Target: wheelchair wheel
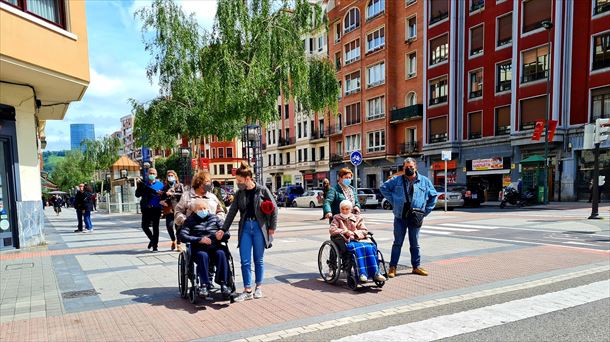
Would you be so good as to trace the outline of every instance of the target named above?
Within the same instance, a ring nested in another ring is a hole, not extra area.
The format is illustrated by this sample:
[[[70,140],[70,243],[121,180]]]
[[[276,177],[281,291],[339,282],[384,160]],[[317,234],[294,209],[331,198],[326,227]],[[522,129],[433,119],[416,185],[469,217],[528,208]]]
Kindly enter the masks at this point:
[[[318,262],[319,272],[323,280],[328,283],[336,283],[339,279],[341,268],[341,259],[339,250],[335,244],[331,241],[325,241],[320,248],[318,255]]]
[[[188,285],[187,264],[184,255],[184,253],[180,253],[178,259],[178,285],[180,294],[182,298],[186,298],[188,295]]]
[[[382,254],[381,251],[377,250],[377,256],[379,268],[379,272],[387,279],[388,278],[387,271],[384,259]],[[380,288],[381,288],[385,285],[385,281],[375,281],[376,286]]]
[[[352,262],[349,268],[347,276],[347,283],[348,287],[352,290],[357,290],[359,281],[358,277],[358,273],[356,267],[356,263]]]
[[[231,255],[229,255],[228,262],[229,260],[230,274],[228,281],[230,283],[228,284],[231,291],[231,293],[235,293],[236,289],[235,280],[235,271],[233,259]]]
[[[197,302],[198,296],[196,288],[193,285],[188,292],[189,300],[191,304],[196,304]]]

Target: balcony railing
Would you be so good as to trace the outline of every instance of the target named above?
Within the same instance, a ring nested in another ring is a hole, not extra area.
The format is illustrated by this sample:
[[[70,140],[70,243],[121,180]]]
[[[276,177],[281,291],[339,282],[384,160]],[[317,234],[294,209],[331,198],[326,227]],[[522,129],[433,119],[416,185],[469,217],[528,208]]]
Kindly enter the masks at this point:
[[[423,104],[416,104],[409,106],[392,110],[391,113],[391,120],[392,122],[396,121],[407,120],[414,118],[423,117]]]
[[[321,131],[317,130],[314,130],[311,135],[311,140],[323,139],[327,137],[326,131],[322,130]]]
[[[447,141],[447,133],[443,133],[441,134],[436,134],[430,135],[430,143],[438,143]]]
[[[600,14],[604,12],[610,11],[610,2],[606,2],[606,3],[597,4],[595,7],[594,12],[596,14]]]
[[[292,137],[288,138],[280,138],[278,142],[278,146],[282,147],[292,145],[295,143],[295,139]]]
[[[332,154],[330,157],[330,162],[333,163],[339,163],[343,161],[343,156],[339,154]]]
[[[434,98],[430,98],[429,103],[430,107],[431,106],[447,102],[447,95],[443,96],[442,96]]]
[[[505,135],[509,135],[510,133],[510,125],[506,125],[508,126],[500,126],[496,127],[495,131],[495,135],[498,136]]]
[[[431,25],[444,19],[448,17],[448,12],[443,12],[445,13],[440,13],[436,15],[431,15],[430,20],[430,25]]]
[[[507,80],[498,82],[496,88],[496,92],[502,92],[507,91],[511,89],[511,80]]]
[[[526,83],[538,80],[547,78],[548,74],[548,70],[537,70],[528,72],[527,67],[528,66],[524,66],[524,74],[522,77],[522,83]]]
[[[479,90],[473,91],[470,92],[469,97],[470,99],[482,97],[483,93],[481,92],[484,90],[480,89]]]
[[[417,146],[418,146],[417,142],[413,141],[415,142],[410,142],[404,143],[400,145],[400,154],[403,155],[408,154],[406,155],[411,154],[417,151]]]

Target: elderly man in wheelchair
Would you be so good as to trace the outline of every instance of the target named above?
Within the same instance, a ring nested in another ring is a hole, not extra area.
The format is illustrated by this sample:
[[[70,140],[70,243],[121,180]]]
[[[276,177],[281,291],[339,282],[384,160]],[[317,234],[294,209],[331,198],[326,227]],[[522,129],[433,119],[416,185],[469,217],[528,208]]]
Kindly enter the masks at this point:
[[[354,290],[360,283],[364,283],[371,279],[380,287],[385,283],[385,264],[382,254],[377,250],[377,246],[372,236],[368,231],[361,216],[352,212],[353,206],[350,200],[345,200],[340,203],[340,213],[334,216],[329,230],[331,237],[331,241],[326,241],[320,249],[318,261],[321,275],[328,283],[334,283],[338,280],[340,270],[347,271],[348,286]]]
[[[191,205],[192,214],[185,221],[179,235],[180,241],[188,243],[190,250],[190,255],[196,266],[197,275],[199,279],[199,287],[196,294],[210,300],[209,291],[211,287],[210,272],[211,266],[215,266],[215,282],[220,285],[220,291],[224,297],[228,298],[231,293],[231,271],[229,263],[230,255],[227,248],[220,242],[226,242],[230,237],[229,233],[225,232],[221,240],[216,239],[216,232],[221,229],[223,223],[219,217],[209,211],[208,204],[204,199],[195,199]]]

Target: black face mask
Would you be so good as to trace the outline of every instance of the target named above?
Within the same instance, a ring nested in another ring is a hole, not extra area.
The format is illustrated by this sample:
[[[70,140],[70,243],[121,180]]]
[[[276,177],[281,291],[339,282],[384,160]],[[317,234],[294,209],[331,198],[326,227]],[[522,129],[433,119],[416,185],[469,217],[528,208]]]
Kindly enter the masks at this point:
[[[414,175],[415,174],[415,170],[412,168],[405,168],[405,172],[406,176],[409,176],[410,177]]]

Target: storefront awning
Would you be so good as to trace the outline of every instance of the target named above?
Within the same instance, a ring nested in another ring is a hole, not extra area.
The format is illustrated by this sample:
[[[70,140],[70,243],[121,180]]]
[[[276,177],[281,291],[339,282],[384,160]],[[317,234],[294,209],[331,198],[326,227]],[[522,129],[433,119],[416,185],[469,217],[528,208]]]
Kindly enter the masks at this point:
[[[501,174],[506,174],[510,173],[510,169],[502,169],[498,170],[494,170],[474,171],[467,171],[467,175],[482,175]]]
[[[521,164],[534,163],[544,163],[545,160],[544,157],[543,157],[539,155],[533,155],[525,159],[520,162]]]

